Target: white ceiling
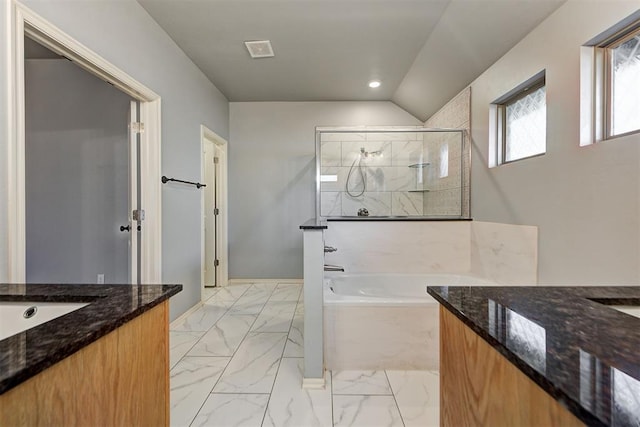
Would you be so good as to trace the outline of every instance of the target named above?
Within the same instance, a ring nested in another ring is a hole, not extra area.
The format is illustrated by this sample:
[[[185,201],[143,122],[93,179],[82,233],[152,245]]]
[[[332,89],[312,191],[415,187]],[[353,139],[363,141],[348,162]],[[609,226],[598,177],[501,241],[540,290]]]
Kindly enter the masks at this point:
[[[420,119],[426,119],[480,74],[562,4],[566,0],[137,0],[230,101],[296,101],[391,100]],[[272,58],[251,59],[243,41],[270,39],[276,56]],[[366,86],[370,79],[380,79],[383,86],[374,90]]]

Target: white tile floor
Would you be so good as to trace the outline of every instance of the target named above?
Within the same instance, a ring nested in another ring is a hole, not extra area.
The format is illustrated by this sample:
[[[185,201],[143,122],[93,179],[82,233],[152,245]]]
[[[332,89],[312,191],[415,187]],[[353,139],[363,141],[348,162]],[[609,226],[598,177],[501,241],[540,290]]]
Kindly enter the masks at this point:
[[[327,384],[324,390],[302,389],[302,340],[304,311],[300,284],[246,283],[215,289],[207,289],[208,298],[204,305],[177,325],[173,325],[170,332],[171,352],[171,425],[176,426],[310,426],[437,426],[439,422],[439,406],[438,373],[429,371],[347,371],[327,373]]]

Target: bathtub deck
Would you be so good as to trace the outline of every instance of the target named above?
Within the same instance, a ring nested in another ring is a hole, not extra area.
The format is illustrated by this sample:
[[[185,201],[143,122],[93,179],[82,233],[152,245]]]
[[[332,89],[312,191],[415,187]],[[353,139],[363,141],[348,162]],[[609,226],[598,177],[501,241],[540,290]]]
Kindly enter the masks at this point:
[[[311,425],[328,426],[367,426],[378,425],[401,426],[439,426],[439,377],[436,371],[353,371],[327,372],[327,386],[325,390],[301,389],[303,312],[301,284],[249,283],[210,290],[211,295],[204,305],[179,324],[171,325],[171,425],[180,426],[220,425],[257,426]]]

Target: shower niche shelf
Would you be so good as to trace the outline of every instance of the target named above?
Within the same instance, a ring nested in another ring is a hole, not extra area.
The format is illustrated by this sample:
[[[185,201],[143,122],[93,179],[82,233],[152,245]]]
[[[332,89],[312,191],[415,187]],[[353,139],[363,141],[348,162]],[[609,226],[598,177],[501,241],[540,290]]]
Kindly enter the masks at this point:
[[[409,164],[408,167],[411,168],[422,168],[426,167],[430,165],[430,163],[417,163],[413,164]]]

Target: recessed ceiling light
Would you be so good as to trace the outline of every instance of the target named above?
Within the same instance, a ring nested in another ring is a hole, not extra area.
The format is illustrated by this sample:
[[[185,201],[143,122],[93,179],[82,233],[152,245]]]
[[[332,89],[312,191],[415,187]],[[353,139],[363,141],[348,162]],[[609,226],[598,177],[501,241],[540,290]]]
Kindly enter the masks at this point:
[[[370,88],[377,88],[381,86],[381,82],[377,80],[373,80],[368,83],[368,84]]]
[[[263,40],[259,41],[245,41],[244,43],[250,54],[252,58],[261,58],[274,57],[275,55],[273,49],[269,40]]]

